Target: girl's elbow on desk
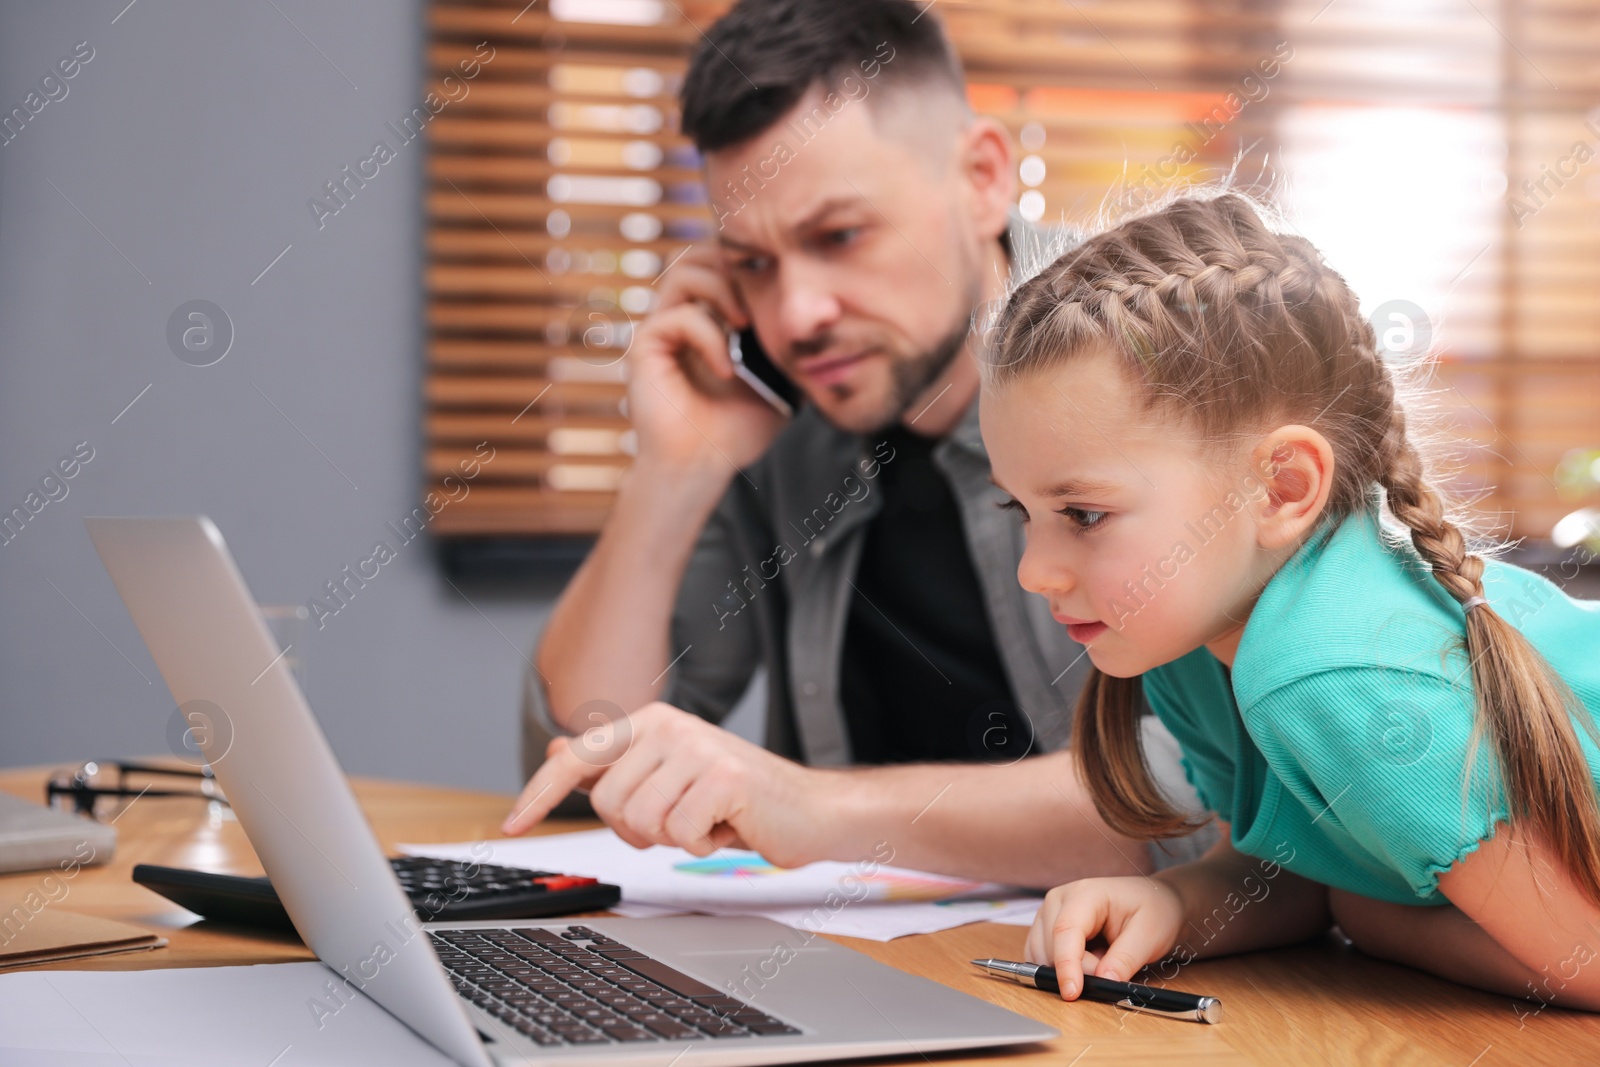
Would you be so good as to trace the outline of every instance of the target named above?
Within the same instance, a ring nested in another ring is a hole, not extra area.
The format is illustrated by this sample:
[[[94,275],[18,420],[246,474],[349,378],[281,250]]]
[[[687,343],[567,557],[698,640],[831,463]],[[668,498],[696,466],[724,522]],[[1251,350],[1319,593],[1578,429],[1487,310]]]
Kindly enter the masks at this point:
[[[1374,958],[1400,964],[1455,983],[1528,1001],[1538,1011],[1545,1004],[1585,1011],[1600,1011],[1600,990],[1594,963],[1581,967],[1576,960],[1563,969],[1560,958],[1530,966],[1528,945],[1518,952],[1496,940],[1483,925],[1457,907],[1407,905],[1372,899],[1337,889],[1328,890],[1334,922],[1359,952]]]
[[[1600,1012],[1600,907],[1580,888],[1554,850],[1529,829],[1501,824],[1492,836],[1439,877],[1439,888],[1449,899],[1527,972],[1517,994],[1564,1007]]]
[[[1442,907],[1419,907],[1383,902],[1332,889],[1328,896],[1335,920],[1357,948],[1366,954],[1400,963],[1466,985],[1519,998],[1539,1005],[1600,1012],[1600,910],[1564,875],[1546,847],[1502,824],[1498,832],[1439,876],[1438,888],[1452,903]]]

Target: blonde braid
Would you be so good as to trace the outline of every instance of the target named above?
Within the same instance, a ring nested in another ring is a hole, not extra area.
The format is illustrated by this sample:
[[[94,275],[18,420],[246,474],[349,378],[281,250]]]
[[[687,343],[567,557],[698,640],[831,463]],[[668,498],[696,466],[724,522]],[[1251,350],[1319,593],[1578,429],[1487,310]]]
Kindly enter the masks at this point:
[[[1525,636],[1484,599],[1484,559],[1468,550],[1462,531],[1445,516],[1444,500],[1427,478],[1423,459],[1408,439],[1403,408],[1391,400],[1391,429],[1381,449],[1386,461],[1381,479],[1391,513],[1410,530],[1412,543],[1441,586],[1465,609],[1465,648],[1476,709],[1463,783],[1463,802],[1469,797],[1477,754],[1486,735],[1492,739],[1511,820],[1548,845],[1585,896],[1600,905],[1600,801],[1573,722],[1579,722],[1598,746],[1600,738],[1586,709]]]
[[[1389,390],[1390,428],[1379,448],[1381,471],[1378,479],[1386,493],[1389,510],[1409,530],[1415,550],[1431,568],[1433,576],[1459,604],[1484,594],[1482,579],[1485,567],[1484,559],[1469,551],[1463,532],[1446,517],[1445,500],[1427,478],[1424,460],[1407,436],[1405,408],[1393,400],[1392,381],[1380,366],[1379,377]]]

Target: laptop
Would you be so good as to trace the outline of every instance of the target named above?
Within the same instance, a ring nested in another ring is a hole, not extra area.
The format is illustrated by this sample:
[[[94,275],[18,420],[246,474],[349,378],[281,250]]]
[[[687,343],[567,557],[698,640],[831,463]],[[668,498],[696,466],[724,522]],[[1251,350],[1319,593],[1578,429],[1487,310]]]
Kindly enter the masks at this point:
[[[764,919],[690,916],[661,918],[422,923],[418,919],[359,806],[216,526],[206,517],[86,518],[90,536],[177,703],[197,729],[196,738],[302,939],[334,974],[330,998],[368,997],[454,1061],[471,1067],[560,1062],[675,1065],[770,1064],[850,1057],[915,1054],[1048,1040],[1058,1032],[1034,1020],[883,964],[832,942]]]

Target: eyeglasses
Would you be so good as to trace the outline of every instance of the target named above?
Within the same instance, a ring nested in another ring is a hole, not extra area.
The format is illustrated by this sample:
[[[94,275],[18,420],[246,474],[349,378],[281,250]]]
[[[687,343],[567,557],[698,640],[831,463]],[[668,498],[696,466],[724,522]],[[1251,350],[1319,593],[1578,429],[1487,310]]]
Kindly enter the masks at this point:
[[[110,816],[114,820],[139,797],[148,796],[197,798],[226,805],[228,801],[222,794],[209,767],[165,767],[130,761],[90,761],[69,772],[59,772],[52,776],[45,786],[47,805],[56,810],[71,809],[74,813],[100,819]],[[165,776],[200,779],[199,789],[157,789],[150,785],[136,787],[129,784],[129,775]]]

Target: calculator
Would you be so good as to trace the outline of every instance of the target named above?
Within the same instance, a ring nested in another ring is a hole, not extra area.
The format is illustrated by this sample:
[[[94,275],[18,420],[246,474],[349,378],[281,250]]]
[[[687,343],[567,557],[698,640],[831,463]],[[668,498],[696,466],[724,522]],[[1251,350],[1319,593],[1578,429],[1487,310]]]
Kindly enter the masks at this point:
[[[588,877],[482,863],[421,857],[394,857],[389,862],[421,921],[446,921],[538,918],[605,909],[620,901],[620,888]],[[206,919],[267,929],[293,931],[293,926],[269,878],[221,874],[139,863],[132,871],[133,880]]]

